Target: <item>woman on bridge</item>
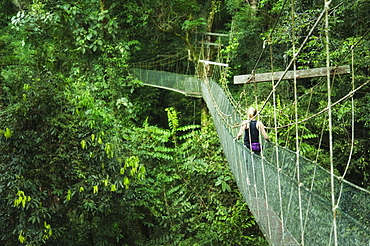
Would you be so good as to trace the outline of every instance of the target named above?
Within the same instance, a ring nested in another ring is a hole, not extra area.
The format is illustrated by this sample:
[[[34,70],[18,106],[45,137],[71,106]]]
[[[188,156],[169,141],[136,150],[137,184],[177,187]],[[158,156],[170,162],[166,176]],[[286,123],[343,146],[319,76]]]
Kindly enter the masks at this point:
[[[240,130],[236,137],[233,141],[239,140],[239,139],[243,134],[244,132],[244,144],[247,148],[252,149],[253,153],[260,154],[261,150],[261,146],[259,142],[259,133],[261,133],[264,138],[268,141],[270,141],[268,136],[265,130],[264,124],[260,121],[256,121],[255,117],[257,113],[256,109],[252,107],[250,107],[247,112],[248,118],[248,120],[244,120],[241,125]]]

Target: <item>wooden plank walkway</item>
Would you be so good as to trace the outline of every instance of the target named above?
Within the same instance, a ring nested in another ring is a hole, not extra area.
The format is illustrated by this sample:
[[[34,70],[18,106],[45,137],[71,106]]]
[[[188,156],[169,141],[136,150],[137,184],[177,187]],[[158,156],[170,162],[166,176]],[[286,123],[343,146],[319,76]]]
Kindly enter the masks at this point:
[[[298,246],[300,245],[289,231],[284,227],[282,222],[279,217],[268,205],[266,201],[263,197],[259,196],[253,196],[251,200],[249,201],[248,206],[253,213],[254,216],[261,229],[265,235],[265,238],[268,239],[270,244],[276,246]],[[253,194],[257,193],[255,185],[250,185],[254,188],[251,188]]]

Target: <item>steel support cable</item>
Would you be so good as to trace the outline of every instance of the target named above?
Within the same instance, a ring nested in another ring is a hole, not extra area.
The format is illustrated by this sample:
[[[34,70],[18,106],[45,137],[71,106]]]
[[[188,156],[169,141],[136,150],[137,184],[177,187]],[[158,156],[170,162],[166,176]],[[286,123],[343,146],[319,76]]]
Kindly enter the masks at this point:
[[[370,33],[370,29],[369,28],[353,46],[352,44],[351,50],[343,57],[338,60],[342,61],[346,59],[346,58],[351,52],[354,48],[358,46],[365,36],[369,34]],[[304,94],[300,96],[298,101],[299,101],[304,97],[307,95],[312,93],[316,88],[317,87],[321,84],[321,82],[317,84],[310,88],[310,90]],[[281,112],[285,110],[287,108],[293,105],[294,103],[294,102],[286,106],[282,109],[279,110],[279,112]],[[273,115],[261,115],[261,117],[270,117]],[[353,71],[353,68],[352,69]]]
[[[273,33],[281,16],[283,10],[287,0],[284,0],[283,4],[280,11],[277,19],[271,31],[270,36],[271,38],[271,33]],[[263,50],[262,50],[258,59],[252,71],[252,74],[254,74],[256,69],[257,69],[258,64],[265,50],[265,47],[266,41],[265,39],[263,46]],[[237,103],[232,103],[235,105],[239,105],[237,106],[239,107],[242,96],[243,94],[244,96],[246,88],[245,87],[246,83],[245,82],[243,90],[240,95],[240,100],[237,102],[233,98],[231,99]],[[245,109],[241,108],[241,110],[239,110],[237,109],[238,112],[242,114],[246,114],[246,113]],[[253,76],[251,76],[249,80],[251,80]],[[285,73],[284,75],[281,77],[284,77]],[[277,82],[280,83],[280,82],[281,81]],[[268,100],[267,98],[266,101]],[[266,116],[261,116],[264,117]],[[263,110],[263,107],[262,108]]]
[[[251,158],[251,164],[252,168],[253,182],[254,192],[254,196],[256,199],[255,203],[257,214],[258,219],[259,221],[261,217],[260,214],[260,208],[259,210],[260,205],[257,199],[259,197],[257,187],[256,169],[255,164],[254,156],[247,148],[246,152],[248,153],[249,151],[249,155]],[[244,148],[246,148],[245,146]],[[244,144],[243,145],[244,147]]]
[[[307,206],[305,218],[305,219],[304,227],[305,229],[309,219],[309,213],[311,205],[311,201],[313,190],[315,179],[316,177],[317,165],[314,165],[314,169],[311,182],[310,189],[309,188],[310,193],[309,198],[307,202]],[[325,120],[323,120],[321,134],[320,133],[320,138],[317,149],[316,156],[314,163],[317,163],[319,156],[320,151],[324,133],[325,125]]]
[[[228,71],[228,67],[226,67],[224,72],[220,71],[220,76],[222,88],[223,88],[226,95],[229,100],[230,104],[232,105],[233,111],[232,113],[228,115],[227,116],[227,117],[232,118],[234,114],[235,114],[239,113],[241,117],[245,112],[245,110],[242,111],[237,109],[239,109],[239,107],[238,105],[231,95],[227,85],[226,84]],[[232,37],[234,22],[232,22],[231,33],[229,42],[231,42],[232,38]],[[226,63],[228,63],[230,60],[230,56],[229,52],[226,59]],[[234,126],[227,122],[228,126],[232,129]],[[220,54],[220,52],[218,52],[218,60],[221,61]],[[226,122],[224,117],[227,115],[224,113],[222,119],[224,119],[224,122]],[[221,113],[222,113],[217,106],[217,111]],[[219,69],[222,70],[222,68]]]
[[[339,103],[351,96],[357,91],[366,85],[370,81],[368,81],[366,82],[357,88],[350,92],[345,96],[340,99],[336,102],[331,105],[334,106]],[[328,109],[327,107],[319,112],[305,119],[298,121],[298,123],[301,123],[311,119],[321,114],[326,112]],[[221,115],[225,115],[222,118],[226,121],[225,119],[231,115],[225,114],[220,110],[218,111]],[[296,123],[293,123],[277,127],[278,129],[288,127],[293,125]],[[241,125],[238,125],[227,123],[229,126],[235,128],[235,127],[239,127]],[[274,129],[271,127],[266,127],[266,129]],[[219,108],[218,105],[217,108]]]
[[[244,84],[242,92],[241,91],[239,99],[238,101],[234,99],[229,90],[226,84],[227,83],[224,83],[222,84],[230,101],[230,102],[234,107],[236,112],[237,112],[241,115],[246,115],[246,109],[240,106],[241,102],[241,99],[245,93],[246,87],[245,89],[245,84]],[[231,61],[230,60],[229,53],[228,55],[227,62]],[[261,53],[260,58],[257,60],[259,61],[264,51],[264,49]],[[225,75],[226,78],[227,74],[227,72]],[[231,41],[232,40],[228,41],[231,42]],[[226,81],[226,80],[227,79],[223,80]],[[256,67],[257,63],[255,66]],[[232,36],[231,34],[230,36]]]
[[[241,98],[246,94],[245,90],[247,90],[244,88],[240,94],[240,100],[235,100],[231,94],[229,89],[227,85],[226,84],[227,78],[226,80],[228,70],[226,67],[226,72],[223,80],[221,81],[223,82],[222,85],[225,90],[225,92],[230,102],[233,106],[235,110],[234,111],[235,113],[239,113],[241,116],[245,116],[247,114],[246,111],[247,111],[245,108],[241,107]],[[245,87],[245,85],[243,86]]]
[[[268,204],[269,198],[268,200],[269,196],[267,192],[266,176],[265,171],[265,158],[263,156],[263,151],[261,151],[261,157],[262,155],[261,162],[262,175],[263,181],[263,188],[265,199],[265,206],[267,210],[269,207],[269,202]],[[272,233],[271,231],[270,216],[267,216],[267,222],[269,237],[271,238]],[[253,152],[252,155],[253,156],[254,156]],[[252,160],[254,159],[252,156]]]
[[[304,97],[307,95],[312,93],[316,88],[317,87],[321,84],[321,83],[322,82],[318,83],[312,87],[310,88],[311,89],[299,97],[298,101],[299,101]],[[353,46],[352,44],[351,50],[358,45],[367,34],[370,33],[370,29],[368,29],[365,33],[361,38],[361,39],[357,41]],[[279,110],[279,112],[281,112],[288,108],[294,104],[294,102],[290,104]],[[349,55],[351,51],[344,56],[345,57],[338,59],[342,61]],[[261,117],[270,117],[273,115],[261,115]]]
[[[271,207],[269,204],[269,198],[270,196],[268,192],[267,191],[268,183],[267,185],[268,180],[266,177],[266,158],[264,157],[264,153],[265,152],[261,151],[261,159],[260,157],[262,173],[263,183],[263,188],[265,199],[265,206],[267,210]],[[271,236],[273,232],[273,228],[271,228],[274,224],[271,222],[269,221],[271,220],[270,216],[267,216],[267,222],[269,235]],[[251,152],[252,154],[252,156],[254,156],[253,152]],[[284,231],[282,234],[284,235]],[[284,230],[283,228],[282,230]],[[280,190],[280,187],[279,188]]]
[[[237,110],[240,114],[245,115],[247,114],[245,109],[240,106],[241,104],[242,98],[246,93],[246,87],[247,83],[244,83],[242,91],[240,94],[239,99],[238,101],[231,97],[233,102],[233,104],[238,106]],[[263,49],[260,54],[259,57],[256,62],[254,68],[251,73],[253,74],[255,73],[255,69],[257,66],[265,50],[265,45],[263,45]],[[252,76],[250,79],[251,80]]]
[[[273,27],[270,33],[269,37],[271,37],[271,35],[274,31],[280,19],[282,13],[284,9],[285,5],[287,1],[288,0],[284,0],[283,4],[282,5],[276,21],[275,22]]]

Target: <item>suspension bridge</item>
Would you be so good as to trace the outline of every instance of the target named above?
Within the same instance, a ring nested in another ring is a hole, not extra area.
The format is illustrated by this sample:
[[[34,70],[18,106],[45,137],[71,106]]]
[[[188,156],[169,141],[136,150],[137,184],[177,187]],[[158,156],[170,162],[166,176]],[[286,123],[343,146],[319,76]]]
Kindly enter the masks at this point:
[[[369,208],[370,192],[355,185],[338,176],[334,176],[336,190],[334,194],[338,202],[334,209],[331,204],[331,174],[326,169],[286,148],[263,141],[263,150],[261,156],[253,154],[240,143],[232,141],[236,134],[235,122],[241,122],[241,117],[238,113],[221,86],[211,80],[204,81],[190,76],[160,71],[136,69],[132,71],[136,77],[148,85],[164,89],[172,90],[188,96],[202,97],[206,103],[211,114],[223,149],[240,191],[264,234],[271,245],[334,245],[333,208],[336,212],[337,245],[370,245],[370,212]],[[297,170],[299,170],[300,180],[297,180]]]
[[[193,97],[202,98],[206,103],[216,128],[222,148],[240,191],[270,245],[295,245],[322,246],[333,245],[370,246],[370,192],[346,180],[345,175],[341,176],[334,175],[332,162],[330,170],[325,169],[314,161],[308,159],[300,155],[299,151],[294,151],[273,143],[262,141],[263,149],[261,155],[255,155],[241,143],[232,141],[238,132],[236,124],[242,122],[244,113],[239,103],[234,100],[227,88],[218,82],[224,80],[227,73],[227,61],[211,62],[204,54],[210,52],[203,46],[200,53],[204,55],[198,60],[201,68],[196,76],[160,71],[161,65],[171,63],[169,58],[163,59],[157,63],[153,60],[145,64],[133,66],[132,73],[146,85],[174,91]],[[293,57],[286,70],[282,72],[273,80],[271,92],[265,102],[273,96],[275,108],[275,92],[277,87],[286,74],[290,73],[289,78],[296,82],[298,71],[287,71],[295,62],[296,57]],[[370,81],[366,83],[356,88],[352,85],[352,90],[345,96],[334,103],[328,102],[328,107],[302,121],[297,119],[287,126],[296,125],[327,111],[330,119],[331,107],[349,98],[358,90]],[[324,15],[326,8],[321,14],[297,52],[293,48],[293,54],[297,55],[302,50],[310,35]],[[335,73],[328,63],[327,67],[319,70],[323,77],[327,75],[329,85],[330,77]],[[259,77],[252,74],[236,79],[238,83],[244,84]],[[225,67],[219,74],[213,73],[214,77],[209,76],[210,66]],[[177,60],[187,59],[187,53],[182,56],[170,56],[180,58]],[[270,75],[264,74],[260,81],[269,81],[265,77]],[[295,106],[299,100],[295,90]],[[349,66],[339,68],[349,72]],[[265,104],[257,110],[261,112],[264,108]],[[177,71],[173,69],[167,67],[167,71]],[[273,129],[277,130],[275,117],[275,125]],[[300,150],[297,142],[296,149]]]

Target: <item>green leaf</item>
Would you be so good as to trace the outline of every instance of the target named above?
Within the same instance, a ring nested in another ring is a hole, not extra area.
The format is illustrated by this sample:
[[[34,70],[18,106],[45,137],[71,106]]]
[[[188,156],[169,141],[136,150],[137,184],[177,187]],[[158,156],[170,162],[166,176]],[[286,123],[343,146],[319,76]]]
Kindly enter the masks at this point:
[[[22,229],[19,234],[18,239],[20,243],[25,243],[26,242],[26,238],[23,236],[23,234],[24,233]]]
[[[231,192],[231,189],[229,185],[224,181],[222,183],[222,191],[225,192],[226,190],[230,192]]]
[[[85,149],[86,147],[86,141],[85,140],[81,140],[81,145],[82,149]]]
[[[129,188],[130,181],[127,176],[125,176],[123,182],[124,185],[126,189],[130,189]]]
[[[14,131],[12,131],[8,128],[6,128],[4,132],[4,136],[7,138],[10,138],[12,136],[13,132]]]
[[[94,194],[98,193],[99,188],[98,187],[96,184],[94,187],[93,185],[93,192]]]
[[[67,193],[66,200],[69,201],[71,200],[72,194],[71,190],[68,190]]]

